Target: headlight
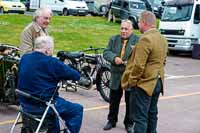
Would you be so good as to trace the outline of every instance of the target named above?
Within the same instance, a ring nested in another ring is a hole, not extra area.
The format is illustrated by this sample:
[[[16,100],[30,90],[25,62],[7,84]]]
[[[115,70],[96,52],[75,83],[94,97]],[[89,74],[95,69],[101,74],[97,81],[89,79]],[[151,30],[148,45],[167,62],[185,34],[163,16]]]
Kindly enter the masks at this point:
[[[23,8],[24,10],[25,6],[23,3],[21,6],[20,4],[21,8]]]
[[[178,44],[183,45],[191,45],[191,39],[180,39],[182,40],[178,40]]]
[[[5,9],[7,9],[11,7],[7,4],[4,4],[3,7]]]
[[[199,43],[199,39],[197,38],[191,38],[191,42],[192,44],[196,44]]]

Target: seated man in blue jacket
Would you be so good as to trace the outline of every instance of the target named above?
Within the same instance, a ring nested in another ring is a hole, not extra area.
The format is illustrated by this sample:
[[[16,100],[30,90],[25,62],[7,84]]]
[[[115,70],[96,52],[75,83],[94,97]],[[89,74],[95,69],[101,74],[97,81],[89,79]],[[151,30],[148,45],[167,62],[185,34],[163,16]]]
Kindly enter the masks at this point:
[[[34,51],[23,55],[19,64],[19,73],[18,86],[19,90],[26,92],[36,97],[49,101],[57,87],[58,82],[61,80],[74,80],[76,81],[80,79],[80,74],[75,70],[71,68],[56,58],[52,57],[54,46],[53,39],[49,36],[42,36],[35,39]],[[71,133],[79,133],[81,127],[83,112],[83,107],[79,104],[70,102],[65,100],[59,96],[58,91],[54,96],[55,103],[55,107],[69,129]],[[20,103],[24,111],[31,113],[39,114],[43,110],[39,106],[39,104],[32,100],[32,101],[28,100],[23,97],[19,97]],[[55,120],[54,128],[51,129],[54,131],[47,131],[50,132],[55,133],[59,132],[59,124],[58,120]]]

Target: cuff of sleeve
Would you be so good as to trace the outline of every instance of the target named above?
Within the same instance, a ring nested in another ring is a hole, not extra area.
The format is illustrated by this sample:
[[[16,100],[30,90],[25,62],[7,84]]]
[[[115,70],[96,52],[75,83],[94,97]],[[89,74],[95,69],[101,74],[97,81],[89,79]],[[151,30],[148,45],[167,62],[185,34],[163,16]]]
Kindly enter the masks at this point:
[[[128,79],[129,88],[130,87],[136,86],[137,82],[137,80],[134,80]]]

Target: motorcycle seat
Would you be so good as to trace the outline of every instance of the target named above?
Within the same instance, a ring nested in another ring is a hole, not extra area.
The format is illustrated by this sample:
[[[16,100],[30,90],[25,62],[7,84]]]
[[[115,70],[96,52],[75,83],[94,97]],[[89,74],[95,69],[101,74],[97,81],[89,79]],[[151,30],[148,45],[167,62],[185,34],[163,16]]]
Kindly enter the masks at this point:
[[[66,53],[67,57],[70,58],[79,58],[84,56],[84,53],[82,52],[70,52]]]
[[[65,58],[63,59],[67,58],[71,59],[75,58],[79,58],[84,56],[84,52],[70,52],[60,51],[57,53],[57,57],[61,58]]]

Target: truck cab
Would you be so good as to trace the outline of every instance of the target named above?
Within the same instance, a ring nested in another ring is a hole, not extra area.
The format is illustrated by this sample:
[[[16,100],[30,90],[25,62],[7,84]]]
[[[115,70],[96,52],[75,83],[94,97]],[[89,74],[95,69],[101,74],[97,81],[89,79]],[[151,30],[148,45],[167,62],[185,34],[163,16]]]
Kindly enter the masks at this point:
[[[191,52],[193,49],[193,45],[196,44],[200,44],[200,0],[174,0],[172,1],[167,1],[165,4],[164,8],[164,12],[163,12],[159,27],[160,32],[167,38],[169,51],[176,52],[174,51],[181,52]]]

